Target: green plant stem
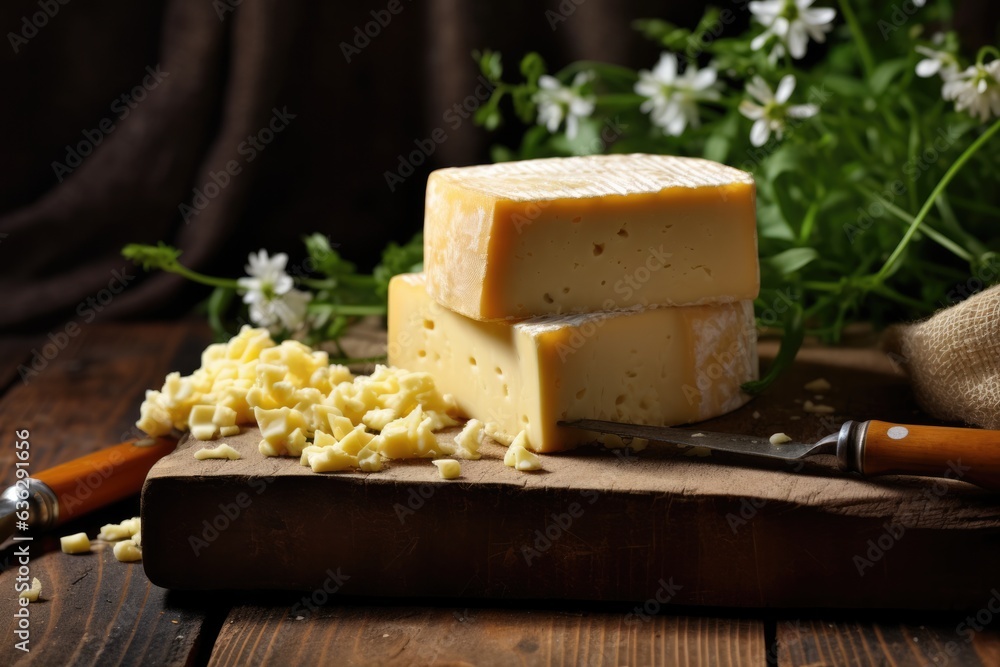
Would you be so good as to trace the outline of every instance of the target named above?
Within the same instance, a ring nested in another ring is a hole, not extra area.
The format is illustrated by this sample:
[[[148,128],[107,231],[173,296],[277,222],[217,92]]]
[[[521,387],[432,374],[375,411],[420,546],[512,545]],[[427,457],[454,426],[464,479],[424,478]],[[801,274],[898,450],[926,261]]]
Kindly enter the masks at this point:
[[[355,316],[385,315],[387,311],[386,307],[382,305],[331,304],[329,303],[311,303],[308,307],[309,312],[324,312],[332,315]]]
[[[840,0],[839,3],[847,23],[855,40],[855,45],[857,46],[867,78],[871,78],[873,72],[875,67],[874,60],[867,40],[861,26],[849,0]]]
[[[351,287],[359,287],[366,288],[374,286],[378,283],[372,275],[344,275],[334,278],[322,279],[300,278],[296,282],[301,285],[314,290],[333,289],[344,286]]]
[[[925,222],[923,229],[924,233],[930,238],[963,260],[969,262],[973,261],[973,255],[954,241]],[[886,210],[905,223],[912,224],[914,217],[901,208],[881,198],[879,194],[867,188],[860,186],[856,186],[857,192],[874,199],[880,199]]]
[[[805,330],[802,306],[796,302],[790,308],[786,321],[779,351],[766,375],[758,380],[743,384],[742,389],[747,393],[753,395],[760,393],[766,389],[791,366],[804,339]]]
[[[892,269],[901,256],[933,206],[938,197],[972,156],[1000,130],[1000,120],[998,120],[959,156],[938,183],[908,228],[900,242],[875,276],[876,282],[882,282]]]
[[[236,290],[240,289],[237,280],[220,278],[209,276],[196,272],[177,262],[175,262],[159,268],[165,271],[179,275],[191,281],[209,286]]]

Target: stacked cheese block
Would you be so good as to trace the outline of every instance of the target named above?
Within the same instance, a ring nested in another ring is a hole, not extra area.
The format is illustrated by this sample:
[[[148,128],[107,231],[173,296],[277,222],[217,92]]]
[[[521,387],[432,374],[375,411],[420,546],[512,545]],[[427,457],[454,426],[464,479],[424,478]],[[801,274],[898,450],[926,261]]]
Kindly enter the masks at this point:
[[[756,334],[752,303],[759,291],[754,184],[750,174],[705,160],[651,155],[616,155],[547,159],[438,170],[428,180],[425,215],[425,273],[396,276],[389,292],[389,362],[413,371],[429,371],[441,391],[453,394],[461,411],[488,424],[490,435],[507,444],[523,430],[535,451],[556,451],[597,439],[595,435],[558,425],[558,421],[587,418],[655,425],[673,425],[703,420],[736,409],[748,399],[739,386],[757,377]]]

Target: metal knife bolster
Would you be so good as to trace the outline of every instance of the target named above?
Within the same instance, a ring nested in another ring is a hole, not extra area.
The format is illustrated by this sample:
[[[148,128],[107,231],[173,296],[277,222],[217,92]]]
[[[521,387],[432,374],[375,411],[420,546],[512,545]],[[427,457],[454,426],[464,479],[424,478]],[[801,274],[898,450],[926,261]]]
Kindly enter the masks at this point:
[[[27,523],[31,528],[46,529],[55,526],[58,519],[59,510],[57,496],[45,483],[33,478],[28,478],[28,490],[16,484],[6,489],[0,496],[0,543],[14,535],[16,523],[20,520],[18,516],[27,511]]]
[[[838,434],[825,438],[818,443],[835,442],[835,453],[841,470],[863,474],[864,447],[870,421],[859,422],[855,421],[847,421],[842,426]]]

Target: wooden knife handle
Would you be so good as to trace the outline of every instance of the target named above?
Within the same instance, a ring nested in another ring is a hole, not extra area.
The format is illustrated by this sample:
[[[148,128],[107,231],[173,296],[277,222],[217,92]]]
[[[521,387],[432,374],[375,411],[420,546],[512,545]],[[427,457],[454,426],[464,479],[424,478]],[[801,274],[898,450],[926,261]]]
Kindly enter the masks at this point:
[[[1000,432],[980,429],[906,425],[871,420],[867,426],[861,459],[861,472],[865,475],[903,474],[962,480],[993,491],[1000,491]]]
[[[108,447],[44,471],[34,476],[50,488],[57,497],[58,507],[54,525],[61,524],[71,519],[103,506],[116,502],[139,492],[150,469],[158,460],[176,448],[177,441],[170,438],[155,438],[128,442]]]

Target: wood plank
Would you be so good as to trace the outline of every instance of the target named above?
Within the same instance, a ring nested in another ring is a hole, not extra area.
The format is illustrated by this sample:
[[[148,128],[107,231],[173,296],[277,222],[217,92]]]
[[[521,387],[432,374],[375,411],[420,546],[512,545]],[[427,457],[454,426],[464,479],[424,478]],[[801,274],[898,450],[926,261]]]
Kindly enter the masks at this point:
[[[411,665],[579,665],[589,667],[616,667],[621,665],[764,666],[764,629],[761,621],[698,616],[637,616],[593,610],[505,609],[462,607],[362,606],[337,601],[310,611],[300,600],[261,606],[237,606],[223,625],[209,664],[214,667],[302,664],[377,665],[400,667]]]
[[[224,614],[224,610],[203,599],[196,608],[185,598],[149,584],[139,563],[121,563],[116,560],[109,545],[95,545],[93,553],[72,556],[60,553],[57,538],[48,537],[32,545],[31,576],[39,578],[43,586],[41,601],[29,605],[29,653],[23,653],[15,648],[14,625],[10,622],[18,608],[13,590],[17,558],[8,550],[14,565],[0,577],[0,613],[3,619],[5,641],[0,646],[0,663],[26,665],[89,665],[132,664],[187,665],[201,643],[214,640],[214,628],[210,628],[205,638],[206,616]]]
[[[99,547],[91,554],[72,556],[60,552],[58,536],[83,531],[94,537],[102,524],[138,515],[138,497],[66,524],[53,534],[37,536],[30,544],[30,575],[43,581],[43,602],[30,605],[31,653],[23,654],[14,648],[15,608],[13,593],[19,565],[18,543],[9,543],[0,552],[0,588],[7,593],[0,596],[0,632],[10,639],[0,644],[0,664],[80,664],[189,664],[200,649],[207,653],[217,623],[226,612],[200,600],[196,607],[189,598],[150,585],[140,565],[118,563],[109,548]],[[0,429],[5,433],[26,428],[30,433],[32,470],[39,470],[138,434],[132,426],[145,389],[161,385],[164,375],[174,367],[192,369],[209,337],[202,324],[168,324],[87,326],[29,382],[15,382],[0,402]],[[13,446],[0,451],[0,469],[7,484],[13,482]]]
[[[28,369],[33,357],[32,348],[36,349],[41,338],[37,336],[24,335],[0,338],[0,397],[16,383],[22,380],[22,372],[27,376],[27,371],[18,370],[20,366]]]
[[[979,612],[973,611],[966,614],[934,615],[917,618],[907,615],[903,619],[870,618],[863,620],[824,617],[779,620],[776,630],[776,646],[772,646],[769,652],[776,656],[778,667],[806,665],[832,667],[850,667],[863,664],[893,665],[897,667],[916,667],[925,665],[948,666],[991,667],[1000,663],[1000,630],[989,624],[997,615],[984,607]],[[975,623],[977,613],[987,614],[979,618],[988,621],[980,626]]]
[[[482,598],[643,600],[662,577],[680,584],[675,603],[712,606],[954,608],[972,604],[993,579],[992,563],[1000,554],[1000,502],[977,488],[954,481],[931,487],[924,481],[898,478],[869,482],[835,472],[832,460],[805,464],[797,475],[778,463],[767,467],[738,465],[736,459],[688,457],[672,446],[654,446],[628,459],[595,447],[544,458],[545,472],[529,476],[501,466],[502,446],[486,444],[483,460],[463,462],[463,479],[443,482],[428,461],[394,461],[384,472],[316,475],[293,459],[265,459],[257,452],[258,434],[252,429],[225,441],[245,455],[240,461],[196,461],[191,454],[197,443],[183,444],[150,472],[143,495],[147,572],[156,584],[179,589],[267,588],[309,590],[322,584],[331,565],[353,577],[344,592],[354,595],[407,595]],[[844,417],[920,420],[886,357],[874,349],[805,350],[799,365],[771,393],[703,428],[767,434],[782,430],[804,438],[834,432]],[[823,375],[834,385],[823,400],[843,410],[841,418],[806,414],[798,401],[812,397],[801,385]],[[441,581],[426,574],[443,561],[450,564],[449,577]]]

